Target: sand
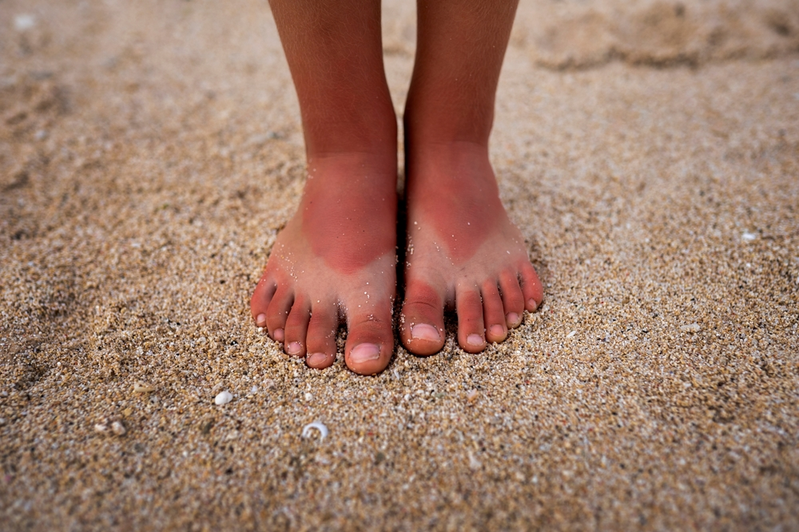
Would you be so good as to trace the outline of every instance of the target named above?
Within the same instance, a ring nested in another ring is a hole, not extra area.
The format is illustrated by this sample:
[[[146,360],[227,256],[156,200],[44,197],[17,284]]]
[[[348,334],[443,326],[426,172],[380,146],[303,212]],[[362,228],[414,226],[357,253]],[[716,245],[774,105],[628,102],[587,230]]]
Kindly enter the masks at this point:
[[[0,3],[0,518],[3,530],[279,529],[799,529],[799,2],[712,0],[700,3],[530,0],[520,7],[499,90],[492,152],[504,202],[525,236],[546,289],[546,303],[503,343],[477,355],[465,354],[450,337],[443,352],[429,358],[415,358],[399,347],[388,369],[377,377],[356,377],[339,361],[320,372],[290,360],[251,323],[247,303],[278,231],[296,207],[305,177],[297,101],[266,2],[6,0]],[[411,2],[385,1],[385,63],[396,107],[401,112],[413,59],[415,14]],[[300,434],[315,420],[327,426],[328,436]],[[214,404],[223,390],[233,395],[229,404]]]

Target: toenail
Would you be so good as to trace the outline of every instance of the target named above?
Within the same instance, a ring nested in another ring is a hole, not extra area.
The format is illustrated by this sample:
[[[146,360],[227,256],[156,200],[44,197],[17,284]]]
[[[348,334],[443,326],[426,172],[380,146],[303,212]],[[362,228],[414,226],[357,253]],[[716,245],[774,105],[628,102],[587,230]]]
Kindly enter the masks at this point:
[[[298,355],[302,352],[302,347],[300,343],[298,342],[292,342],[287,345],[287,350],[288,354],[293,355]]]
[[[532,298],[528,300],[528,306],[531,312],[536,310],[538,306],[537,302],[533,299]]]
[[[432,341],[440,341],[440,335],[437,329],[431,325],[427,324],[417,324],[412,326],[411,327],[411,335],[413,339],[416,339]]]
[[[282,328],[278,328],[280,329],[276,329],[273,333],[273,336],[274,340],[281,342],[284,340],[284,332]]]
[[[472,346],[479,346],[483,345],[484,341],[482,337],[476,334],[472,334],[467,336],[467,344],[468,344]]]
[[[489,332],[493,335],[491,336],[499,337],[503,336],[505,334],[505,330],[503,326],[499,325],[494,325],[490,327]]]
[[[380,355],[380,349],[378,345],[367,343],[360,344],[353,348],[350,353],[350,358],[352,362],[365,362],[378,359]]]
[[[315,366],[319,366],[323,364],[327,361],[328,357],[325,353],[314,353],[308,356],[307,361],[308,365],[313,367]]]
[[[257,315],[255,320],[258,327],[262,327],[266,326],[266,324],[267,318],[265,314],[262,313]]]
[[[514,313],[509,313],[506,317],[507,321],[510,325],[515,326],[520,323],[520,318],[518,314]]]

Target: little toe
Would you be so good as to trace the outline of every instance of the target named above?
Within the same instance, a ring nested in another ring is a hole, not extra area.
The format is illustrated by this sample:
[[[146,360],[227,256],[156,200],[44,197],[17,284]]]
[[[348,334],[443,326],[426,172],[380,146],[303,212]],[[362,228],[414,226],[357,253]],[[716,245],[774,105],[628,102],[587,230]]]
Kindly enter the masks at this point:
[[[258,327],[267,327],[267,317],[266,313],[271,300],[275,292],[277,287],[276,283],[269,281],[264,275],[258,283],[252,295],[250,304],[251,306],[251,314]]]
[[[276,341],[283,342],[285,338],[284,330],[287,317],[293,303],[294,295],[292,291],[279,286],[270,303],[266,313],[266,321],[268,330],[271,337]]]
[[[379,373],[387,366],[393,353],[394,342],[391,315],[391,303],[384,305],[383,311],[365,315],[361,314],[348,318],[348,334],[345,352],[345,359],[348,367],[356,373],[367,375]]]
[[[482,296],[484,320],[486,327],[486,338],[488,342],[503,342],[507,337],[507,333],[506,320],[502,300],[496,282],[492,281],[486,281],[481,288]]]
[[[532,265],[526,262],[522,267],[520,272],[521,280],[521,288],[524,295],[526,311],[534,312],[540,306],[543,301],[543,287]]]
[[[456,309],[458,321],[458,341],[460,346],[466,351],[472,353],[477,353],[483,351],[485,347],[483,311],[483,307],[479,291],[475,287],[462,289],[456,295]]]
[[[445,337],[443,315],[443,299],[438,291],[423,282],[409,283],[402,309],[402,317],[400,321],[400,334],[403,344],[411,353],[421,356],[431,355],[439,351],[443,348]]]
[[[336,361],[336,338],[338,327],[338,310],[336,305],[332,303],[322,305],[313,305],[307,332],[306,351],[306,364],[310,367],[320,369],[331,366]]]
[[[515,272],[505,271],[500,276],[500,287],[502,294],[502,298],[506,320],[507,327],[512,328],[518,327],[522,321],[523,313],[525,309],[524,295],[519,285],[518,278]]]
[[[307,302],[307,298],[301,297],[297,297],[294,302],[285,324],[284,333],[284,349],[287,354],[302,358],[306,353],[306,337],[310,315],[310,306]]]

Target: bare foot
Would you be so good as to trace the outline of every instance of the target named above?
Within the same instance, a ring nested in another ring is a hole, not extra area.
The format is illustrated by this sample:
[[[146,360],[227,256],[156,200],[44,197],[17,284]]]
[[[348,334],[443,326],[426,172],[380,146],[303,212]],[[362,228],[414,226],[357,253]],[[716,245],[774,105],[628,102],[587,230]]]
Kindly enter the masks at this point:
[[[405,261],[405,297],[400,320],[400,334],[403,345],[415,355],[429,355],[439,351],[444,345],[445,336],[443,315],[445,306],[454,307],[458,318],[458,343],[464,350],[474,353],[484,350],[487,342],[500,342],[506,339],[509,329],[521,324],[524,310],[535,311],[544,299],[542,286],[529,259],[522,235],[509,219],[500,200],[494,174],[488,159],[486,148],[469,142],[450,142],[413,150],[409,155],[406,191],[408,209],[407,246]]]
[[[321,369],[332,365],[336,358],[336,335],[341,320],[345,320],[348,332],[345,354],[346,365],[357,373],[372,374],[383,370],[390,360],[394,346],[392,312],[396,288],[396,182],[395,163],[376,160],[363,154],[338,154],[309,160],[309,175],[299,209],[277,238],[264,273],[251,298],[251,312],[258,326],[267,327],[270,337],[284,344],[284,350],[291,356],[304,357],[308,366]]]

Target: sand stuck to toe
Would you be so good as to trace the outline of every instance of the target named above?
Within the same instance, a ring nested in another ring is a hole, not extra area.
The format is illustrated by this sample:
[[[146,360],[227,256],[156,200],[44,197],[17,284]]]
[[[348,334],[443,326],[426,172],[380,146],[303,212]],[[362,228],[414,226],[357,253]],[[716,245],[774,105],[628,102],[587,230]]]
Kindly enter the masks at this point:
[[[342,363],[318,372],[290,360],[250,322],[247,302],[279,229],[296,207],[305,177],[298,107],[268,5],[256,1],[70,2],[7,0],[0,3],[0,528],[8,530],[283,529],[797,529],[799,525],[799,2],[787,0],[686,2],[531,0],[521,5],[499,88],[492,154],[504,201],[526,238],[546,289],[546,303],[503,343],[479,355],[466,354],[450,339],[443,353],[421,360],[399,348],[387,370],[374,378],[354,376]],[[413,2],[384,1],[386,66],[395,105],[401,111],[412,65],[415,39]]]

